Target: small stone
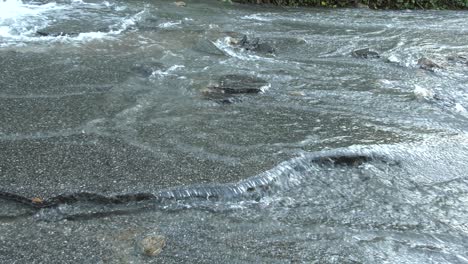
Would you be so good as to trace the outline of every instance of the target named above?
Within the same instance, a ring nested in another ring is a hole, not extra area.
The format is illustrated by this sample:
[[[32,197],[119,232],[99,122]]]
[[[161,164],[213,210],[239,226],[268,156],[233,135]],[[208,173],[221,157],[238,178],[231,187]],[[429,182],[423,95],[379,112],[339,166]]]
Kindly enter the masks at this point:
[[[40,204],[44,202],[45,201],[41,198],[39,197],[35,197],[31,199],[32,203],[36,204]]]
[[[176,6],[181,7],[185,7],[186,5],[186,3],[182,1],[176,1],[175,4]]]
[[[427,58],[424,57],[420,59],[419,58],[418,63],[419,67],[422,69],[430,71],[434,71],[434,69],[439,69],[442,67],[440,66],[431,60]]]
[[[242,38],[236,38],[230,37],[226,38],[226,43],[231,44],[229,45],[237,46],[245,50],[260,53],[272,54],[275,53],[275,48],[269,44],[267,43],[261,42],[259,38],[250,39],[245,35],[244,34]]]
[[[152,235],[150,236],[144,237],[139,243],[139,249],[141,253],[147,256],[155,256],[159,255],[162,251],[166,244],[166,239],[164,236],[158,235]]]

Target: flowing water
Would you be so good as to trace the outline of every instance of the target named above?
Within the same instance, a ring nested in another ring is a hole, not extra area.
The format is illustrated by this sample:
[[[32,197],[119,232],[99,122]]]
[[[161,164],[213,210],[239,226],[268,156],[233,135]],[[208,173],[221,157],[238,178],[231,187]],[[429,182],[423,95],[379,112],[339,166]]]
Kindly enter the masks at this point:
[[[115,204],[86,199],[40,210],[8,200],[0,199],[0,263],[468,263],[468,31],[468,13],[451,11],[378,11],[355,9],[307,9],[241,5],[217,1],[187,1],[187,7],[180,7],[171,1],[89,1],[25,2],[10,0],[0,2],[0,191],[45,199],[62,194],[90,193],[113,197],[126,194],[144,193],[154,195],[154,199]],[[231,101],[213,100],[203,90],[228,74],[255,76],[269,83],[261,93],[238,95]],[[138,241],[152,233],[166,237],[166,246],[156,258],[139,253]],[[244,35],[274,47],[274,54],[243,49],[231,43]],[[363,47],[379,52],[380,58],[355,58],[350,53]],[[432,71],[421,69],[417,63],[424,56],[440,65]]]

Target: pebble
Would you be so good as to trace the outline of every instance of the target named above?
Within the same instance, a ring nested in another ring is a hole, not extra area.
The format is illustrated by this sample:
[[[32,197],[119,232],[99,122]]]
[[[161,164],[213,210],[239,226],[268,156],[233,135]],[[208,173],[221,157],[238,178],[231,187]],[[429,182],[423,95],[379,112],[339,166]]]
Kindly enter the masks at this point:
[[[155,256],[159,255],[162,251],[166,244],[166,239],[164,236],[158,235],[151,235],[143,238],[139,243],[139,249],[141,253],[147,256]]]
[[[420,68],[426,70],[430,71],[434,71],[434,69],[438,69],[442,68],[442,67],[433,61],[427,58],[423,57],[424,58],[419,59],[417,64],[418,64]]]

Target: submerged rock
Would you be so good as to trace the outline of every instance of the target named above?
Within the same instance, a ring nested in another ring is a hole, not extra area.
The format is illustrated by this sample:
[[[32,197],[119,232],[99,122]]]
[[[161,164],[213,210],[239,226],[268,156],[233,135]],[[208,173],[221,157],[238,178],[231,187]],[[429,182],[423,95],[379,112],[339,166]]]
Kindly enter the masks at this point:
[[[419,59],[417,64],[418,64],[420,68],[426,70],[431,71],[435,71],[433,70],[438,69],[442,68],[442,67],[438,65],[438,64],[427,58],[423,57],[424,58]]]
[[[158,235],[151,235],[143,238],[138,244],[138,251],[147,256],[155,256],[159,255],[162,251],[166,244],[166,239],[164,236]]]
[[[219,80],[219,84],[208,88],[210,88],[226,94],[245,94],[258,93],[262,91],[268,87],[269,83],[262,79],[253,76],[237,75],[234,74],[222,76]]]
[[[380,58],[380,56],[377,52],[373,51],[368,48],[362,48],[364,49],[360,49],[352,51],[351,55],[356,58],[362,58],[366,59],[370,58],[371,59],[376,58]]]
[[[193,49],[197,51],[209,54],[214,55],[224,56],[226,54],[221,50],[211,41],[207,39],[202,39],[196,43]]]
[[[83,33],[101,32],[106,33],[110,32],[111,28],[107,27],[100,27],[98,28],[88,29],[81,31],[80,30],[73,32],[61,31],[61,29],[59,28],[48,28],[41,30],[36,31],[36,35],[46,37],[76,37]]]
[[[358,166],[373,159],[369,156],[362,155],[356,154],[351,154],[349,155],[341,155],[331,156],[319,157],[311,161],[317,163],[322,164],[336,165],[351,166]]]
[[[132,65],[131,70],[133,72],[142,77],[148,77],[152,75],[154,71],[160,70],[164,68],[164,66],[162,63],[156,62],[149,62],[145,63],[136,63]]]
[[[73,32],[50,32],[40,31],[36,31],[36,34],[40,36],[57,37],[66,36],[71,37],[75,37],[79,35],[81,33]]]
[[[144,19],[143,19],[140,21],[135,22],[135,25],[138,30],[149,31],[156,31],[160,29],[160,28],[161,18],[149,17]]]
[[[267,43],[262,42],[261,43],[259,38],[255,38],[251,40],[249,40],[247,36],[243,34],[243,37],[239,39],[233,38],[229,38],[229,44],[236,46],[238,46],[243,49],[250,51],[261,53],[273,54],[275,51],[274,47]]]
[[[234,97],[243,94],[256,94],[261,92],[268,88],[270,84],[266,81],[262,79],[253,76],[239,75],[231,74],[233,75],[225,75],[219,78],[218,82],[214,85],[210,85],[201,91],[204,96],[210,99],[215,100],[223,104],[236,102],[241,99]]]
[[[468,58],[466,56],[460,55],[451,55],[453,56],[448,56],[447,59],[449,62],[454,63],[459,63],[468,65]]]

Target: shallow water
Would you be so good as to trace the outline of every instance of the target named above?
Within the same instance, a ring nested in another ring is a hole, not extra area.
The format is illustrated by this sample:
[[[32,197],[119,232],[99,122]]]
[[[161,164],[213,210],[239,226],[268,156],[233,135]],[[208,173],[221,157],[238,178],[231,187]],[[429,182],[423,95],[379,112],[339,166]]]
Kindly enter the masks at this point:
[[[467,263],[468,201],[468,134],[467,92],[468,68],[468,13],[452,11],[395,11],[309,9],[238,5],[215,1],[187,2],[187,7],[177,7],[172,1],[95,1],[22,2],[9,0],[0,4],[0,190],[31,197],[49,198],[60,194],[87,192],[110,196],[148,192],[156,199],[122,204],[105,204],[86,200],[38,210],[6,200],[0,200],[0,263],[215,263],[220,262],[253,263]],[[237,95],[230,105],[206,96],[203,91],[227,73],[255,76],[269,82],[269,87],[258,94]],[[166,236],[166,247],[158,257],[141,256],[135,244],[149,233]],[[229,38],[245,35],[275,47],[274,54],[249,51],[230,45]],[[353,50],[367,47],[380,53],[379,59],[362,59],[351,56]],[[422,57],[429,58],[441,66],[433,71],[421,70],[416,62]],[[38,31],[51,34],[43,37]]]

